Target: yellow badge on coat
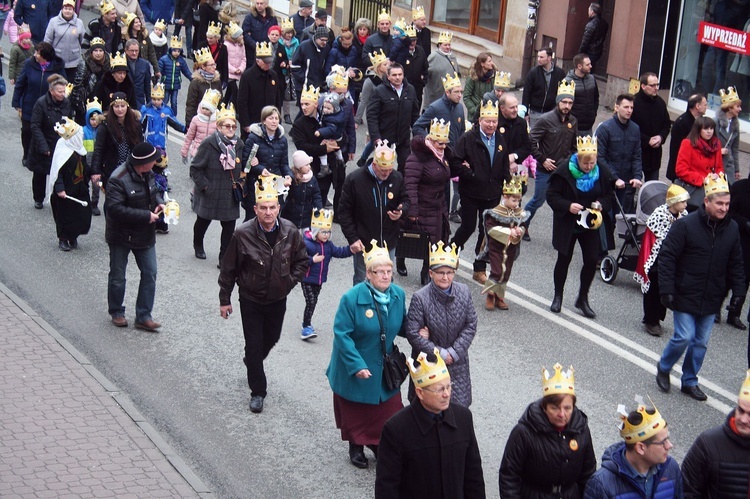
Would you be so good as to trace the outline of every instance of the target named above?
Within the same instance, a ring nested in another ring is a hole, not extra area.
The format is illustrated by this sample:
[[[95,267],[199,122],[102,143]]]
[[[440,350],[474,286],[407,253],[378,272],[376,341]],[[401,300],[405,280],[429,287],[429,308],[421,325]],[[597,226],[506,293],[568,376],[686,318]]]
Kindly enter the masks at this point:
[[[503,149],[502,145],[499,145],[498,147],[498,151],[503,151]]]
[[[271,84],[275,86],[276,84],[275,80],[271,80]]]
[[[374,314],[373,310],[369,309],[365,311],[365,315],[367,318],[371,318],[375,315]]]
[[[505,129],[504,127],[500,127],[499,131],[502,135],[503,134],[505,133]]]
[[[178,63],[177,61],[176,66],[179,67],[180,65],[179,61]]]
[[[407,60],[406,63],[408,65],[412,62],[409,60]]]
[[[71,31],[72,35],[76,35],[77,33],[76,27],[75,29],[74,27]]]
[[[572,128],[572,124],[570,123],[568,123],[567,126],[568,128]]]
[[[394,194],[392,192],[388,192],[387,196],[389,200],[392,200],[394,198]]]
[[[34,4],[32,4],[31,7],[32,9],[36,9],[36,5]]]
[[[577,441],[575,439],[573,439],[569,441],[569,446],[572,451],[577,451],[579,446],[578,445]]]

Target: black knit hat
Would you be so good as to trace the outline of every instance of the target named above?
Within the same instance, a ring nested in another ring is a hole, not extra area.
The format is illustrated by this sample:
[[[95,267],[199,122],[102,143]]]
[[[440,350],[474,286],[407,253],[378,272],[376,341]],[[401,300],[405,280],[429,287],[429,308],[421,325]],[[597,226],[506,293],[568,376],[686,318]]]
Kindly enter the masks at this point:
[[[141,142],[134,147],[130,156],[130,163],[134,166],[139,166],[157,161],[161,156],[157,149],[153,145],[148,142]]]

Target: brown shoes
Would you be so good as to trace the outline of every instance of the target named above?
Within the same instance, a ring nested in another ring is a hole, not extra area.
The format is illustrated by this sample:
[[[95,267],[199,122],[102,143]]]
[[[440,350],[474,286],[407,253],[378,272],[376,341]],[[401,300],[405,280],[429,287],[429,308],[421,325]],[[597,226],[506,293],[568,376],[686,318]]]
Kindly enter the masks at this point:
[[[488,310],[493,310],[495,309],[496,299],[496,295],[492,292],[488,292],[486,296],[485,309]]]
[[[485,271],[474,271],[473,274],[473,279],[481,284],[485,284],[488,278]]]
[[[156,322],[151,319],[141,322],[135,321],[135,328],[141,330],[152,332],[156,332],[161,326],[161,324]]]
[[[504,299],[496,295],[495,298],[495,307],[500,310],[508,310],[509,306],[507,304],[504,300]]]
[[[117,327],[126,327],[128,326],[128,322],[126,318],[122,316],[112,316],[111,323]]]

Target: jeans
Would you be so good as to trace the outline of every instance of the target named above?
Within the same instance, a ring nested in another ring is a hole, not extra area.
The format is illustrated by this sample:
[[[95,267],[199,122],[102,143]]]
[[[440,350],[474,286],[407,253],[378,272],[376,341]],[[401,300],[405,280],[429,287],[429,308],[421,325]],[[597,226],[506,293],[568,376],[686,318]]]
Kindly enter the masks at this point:
[[[248,384],[251,391],[251,395],[265,397],[267,393],[267,381],[263,364],[271,350],[279,340],[286,310],[286,298],[268,304],[260,304],[245,298],[240,297],[240,306],[245,344],[245,360]]]
[[[527,227],[529,227],[535,213],[546,201],[546,194],[549,181],[550,173],[543,169],[543,166],[539,165],[536,171],[534,196],[532,198],[526,205],[524,209],[530,213],[529,219],[527,221]]]
[[[164,106],[169,105],[173,112],[175,119],[177,118],[178,110],[178,97],[179,89],[171,89],[169,90],[165,90],[165,95]],[[190,125],[189,123],[186,123],[186,127]]]
[[[661,372],[669,372],[682,354],[687,349],[682,367],[682,386],[696,386],[698,382],[697,374],[702,366],[711,332],[714,324],[715,314],[711,314],[700,316],[684,312],[674,311],[674,333],[662,354],[658,367]]]
[[[352,259],[353,261],[354,272],[353,281],[353,285],[363,282],[366,278],[366,269],[364,261],[364,252],[361,252],[354,254]],[[395,261],[395,248],[389,250],[389,256],[392,261]]]
[[[174,35],[179,37],[179,35],[182,27],[186,28],[185,29],[185,42],[184,47],[188,48],[192,47],[192,19],[184,19],[184,25],[175,24]]]
[[[126,284],[126,271],[129,253],[132,251],[141,274],[136,303],[136,321],[142,323],[153,318],[151,314],[155,297],[157,270],[157,263],[155,245],[145,249],[131,249],[122,245],[109,244],[110,252],[110,270],[108,278],[108,302],[109,314],[113,317],[124,317],[125,311],[124,301]]]

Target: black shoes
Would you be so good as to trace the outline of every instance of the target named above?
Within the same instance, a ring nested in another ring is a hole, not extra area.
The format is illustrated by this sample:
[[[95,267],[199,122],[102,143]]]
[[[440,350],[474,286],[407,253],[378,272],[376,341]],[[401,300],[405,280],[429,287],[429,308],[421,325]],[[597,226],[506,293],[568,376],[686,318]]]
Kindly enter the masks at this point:
[[[554,313],[560,313],[562,305],[563,296],[560,292],[560,294],[555,294],[555,295],[552,302],[550,306],[550,310]]]
[[[657,363],[657,368],[656,381],[657,385],[662,392],[668,393],[670,390],[670,377],[669,372],[663,372],[659,369],[659,365]]]
[[[526,242],[530,242],[531,241],[528,227],[527,227],[525,232],[523,236],[522,235],[522,240]]]
[[[92,215],[95,216],[100,216],[101,214],[101,212],[98,206],[94,205],[92,208]]]
[[[589,305],[587,296],[579,296],[575,303],[575,307],[581,310],[582,313],[585,317],[593,319],[596,317],[596,313],[593,311]]]
[[[35,209],[37,209],[39,210],[43,209],[43,203],[39,201],[35,201],[34,205]]]
[[[260,396],[252,396],[249,405],[250,411],[254,413],[261,413],[263,410],[264,401],[264,397]]]
[[[289,114],[285,114],[284,117],[284,122],[289,125],[292,125],[293,123]]]
[[[747,326],[743,323],[738,315],[729,314],[726,321],[727,324],[732,326],[737,329],[742,331],[747,330]]]
[[[71,246],[67,240],[60,239],[62,240],[59,240],[59,248],[61,251],[68,252],[71,250]]]
[[[368,459],[364,456],[364,447],[361,445],[357,445],[350,442],[349,445],[349,454],[351,463],[356,467],[362,469],[367,469],[369,465]]]
[[[696,385],[692,386],[684,386],[684,384],[681,388],[681,392],[685,394],[698,401],[706,401],[707,397],[705,393]]]
[[[405,263],[405,259],[403,258],[397,258],[396,261],[397,273],[401,276],[407,276],[408,274],[407,267],[406,269]]]
[[[207,258],[203,246],[194,246],[195,253],[195,257],[199,259],[205,260]]]

